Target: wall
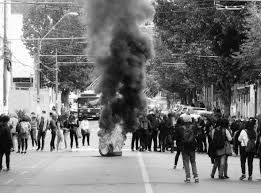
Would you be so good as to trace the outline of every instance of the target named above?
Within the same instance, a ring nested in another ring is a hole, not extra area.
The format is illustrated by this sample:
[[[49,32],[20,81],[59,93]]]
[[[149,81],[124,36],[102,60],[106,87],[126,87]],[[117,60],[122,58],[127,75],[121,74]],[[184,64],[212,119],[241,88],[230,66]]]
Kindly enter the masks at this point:
[[[40,107],[38,110],[36,91],[36,89],[32,88],[28,90],[18,90],[14,88],[13,87],[10,91],[9,98],[9,112],[14,112],[17,110],[26,110],[28,113],[33,112],[39,113],[43,110],[44,110],[48,113],[50,112],[52,108],[55,104],[55,92],[51,89],[41,89],[40,92]],[[58,98],[58,109],[62,108],[61,107],[61,94],[59,94]]]

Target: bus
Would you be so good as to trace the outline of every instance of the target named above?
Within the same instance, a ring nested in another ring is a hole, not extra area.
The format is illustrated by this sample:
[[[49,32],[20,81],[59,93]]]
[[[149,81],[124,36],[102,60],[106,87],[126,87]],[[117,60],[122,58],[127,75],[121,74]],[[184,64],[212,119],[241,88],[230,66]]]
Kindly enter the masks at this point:
[[[82,93],[78,98],[78,117],[80,118],[85,115],[89,118],[98,119],[99,119],[100,115],[101,108],[100,101],[100,96],[96,94],[93,92],[85,92],[87,93]]]

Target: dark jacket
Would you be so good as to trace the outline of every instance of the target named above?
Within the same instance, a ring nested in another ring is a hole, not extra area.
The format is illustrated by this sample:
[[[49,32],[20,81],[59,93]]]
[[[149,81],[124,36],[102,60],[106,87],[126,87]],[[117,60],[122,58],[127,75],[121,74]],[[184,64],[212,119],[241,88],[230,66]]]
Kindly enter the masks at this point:
[[[196,147],[196,140],[190,144],[184,144],[184,127],[186,126],[182,125],[176,128],[176,138],[177,142],[176,140],[177,145],[181,151],[195,151]],[[193,125],[191,126],[194,128],[192,128],[194,132],[194,136],[196,137],[197,133],[196,127]]]
[[[1,124],[0,127],[0,151],[4,152],[9,151],[10,151],[13,146],[12,141],[11,135],[10,128],[7,124]]]

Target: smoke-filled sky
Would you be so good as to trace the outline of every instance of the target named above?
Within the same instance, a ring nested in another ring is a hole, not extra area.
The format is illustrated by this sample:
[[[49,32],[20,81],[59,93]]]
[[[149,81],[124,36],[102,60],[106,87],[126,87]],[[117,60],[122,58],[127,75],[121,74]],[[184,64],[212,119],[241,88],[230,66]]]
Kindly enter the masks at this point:
[[[144,71],[146,62],[152,57],[153,52],[153,48],[149,37],[140,32],[139,25],[150,19],[154,15],[154,10],[149,0],[88,0],[86,3],[86,9],[88,25],[88,32],[91,42],[90,54],[97,56],[97,62],[103,75],[99,90],[102,94],[101,102],[104,107],[100,119],[100,128],[110,131],[114,128],[116,123],[122,123],[123,129],[127,132],[135,130],[137,126],[137,115],[144,109],[146,101],[143,94],[145,75]]]

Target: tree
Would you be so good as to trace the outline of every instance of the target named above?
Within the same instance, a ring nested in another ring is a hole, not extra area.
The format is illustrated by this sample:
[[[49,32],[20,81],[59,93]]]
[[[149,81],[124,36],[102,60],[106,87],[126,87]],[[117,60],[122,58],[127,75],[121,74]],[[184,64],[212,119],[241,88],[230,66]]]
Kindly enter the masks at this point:
[[[79,7],[75,7],[63,4],[58,4],[54,5],[34,5],[30,7],[24,15],[23,24],[23,35],[25,39],[24,43],[32,56],[35,56],[38,52],[38,41],[30,41],[31,38],[43,38],[55,24],[68,12],[76,12],[81,14]],[[87,44],[86,40],[82,39],[52,40],[47,40],[43,39],[42,42],[40,51],[41,55],[54,55],[46,57],[41,56],[41,75],[44,82],[43,84],[50,87],[54,86],[55,74],[55,65],[56,59],[55,55],[80,55],[84,54]],[[93,69],[93,65],[86,63],[77,64],[77,62],[87,62],[89,58],[83,57],[62,57],[57,57],[58,62],[71,62],[67,65],[62,65],[65,63],[60,63],[59,72],[59,88],[62,92],[62,101],[68,108],[69,104],[68,99],[70,91],[79,90],[84,90],[90,83],[90,73]],[[77,16],[68,15],[64,17],[62,21],[48,34],[47,38],[65,38],[84,37],[86,33],[86,27],[82,24]]]
[[[236,83],[243,80],[246,74],[252,69],[252,65],[243,62],[233,55],[240,52],[240,47],[246,38],[245,33],[244,19],[246,14],[245,10],[237,11],[223,10],[221,11],[217,10],[213,7],[208,6],[202,7],[199,1],[180,0],[172,1],[157,0],[155,17],[154,21],[159,32],[161,39],[171,52],[182,56],[187,66],[188,77],[190,81],[195,83],[195,85],[209,85],[213,84],[225,106],[225,114],[229,116],[231,101],[231,87]],[[217,56],[216,58],[208,56]]]

